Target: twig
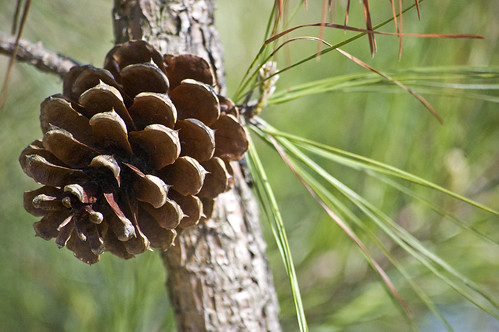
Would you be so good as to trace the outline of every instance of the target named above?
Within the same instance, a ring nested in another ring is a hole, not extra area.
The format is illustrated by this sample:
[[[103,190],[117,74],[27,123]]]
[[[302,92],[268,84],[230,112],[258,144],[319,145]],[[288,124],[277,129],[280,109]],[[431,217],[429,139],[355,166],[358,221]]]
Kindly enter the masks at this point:
[[[17,52],[17,60],[31,64],[42,71],[57,74],[62,78],[69,70],[72,67],[76,65],[80,65],[78,62],[68,57],[47,49],[40,43],[35,43],[25,40],[20,40]],[[14,52],[15,44],[15,37],[2,32],[0,32],[0,53],[10,55]]]

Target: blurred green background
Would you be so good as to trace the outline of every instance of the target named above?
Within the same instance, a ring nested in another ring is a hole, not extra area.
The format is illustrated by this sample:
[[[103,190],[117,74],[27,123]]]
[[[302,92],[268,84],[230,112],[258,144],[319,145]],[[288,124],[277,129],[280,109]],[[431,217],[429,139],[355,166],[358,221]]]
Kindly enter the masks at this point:
[[[0,114],[0,331],[172,331],[174,324],[164,286],[166,276],[157,253],[147,253],[126,262],[105,253],[100,263],[89,267],[73,258],[71,252],[34,237],[32,225],[37,219],[25,212],[22,206],[22,192],[39,187],[22,172],[17,160],[22,148],[41,135],[38,122],[39,104],[45,97],[62,91],[61,81],[54,75],[42,73],[25,64],[17,64],[14,69],[6,104]],[[446,122],[442,127],[416,100],[405,93],[393,94],[345,91],[337,93],[309,97],[266,109],[262,116],[277,128],[394,165],[494,208],[499,209],[499,117],[497,104],[461,97],[426,96]],[[311,331],[401,331],[406,329],[404,321],[355,246],[325,215],[274,153],[263,144],[257,143],[282,211],[300,282],[305,308]],[[378,53],[371,60],[367,39],[363,38],[343,48],[375,68],[386,71],[423,66],[471,65],[485,67],[499,64],[499,2],[484,0],[468,1],[424,1],[420,22],[414,10],[404,16],[404,31],[424,33],[470,33],[484,35],[487,40],[405,38],[402,59],[398,60],[398,40],[393,37],[377,37]],[[484,242],[459,228],[427,207],[364,175],[332,164],[326,168],[409,230],[429,248],[443,257],[453,266],[483,287],[496,301],[499,294],[499,251],[497,245]],[[86,0],[72,1],[34,1],[23,37],[85,63],[101,66],[105,54],[112,46],[111,1]],[[229,96],[233,93],[261,44],[272,0],[241,1],[219,0],[216,21],[225,49]],[[476,309],[398,248],[388,245],[396,257],[402,261],[416,282],[427,292],[458,331],[499,331],[498,321]],[[331,53],[281,75],[278,90],[316,79],[366,71],[335,52]],[[491,215],[427,189],[411,187],[419,194],[498,241],[498,220]],[[286,274],[266,221],[262,219],[272,268],[281,306],[281,317],[284,331],[298,330]],[[412,310],[422,331],[445,330],[425,309],[409,288],[377,251],[373,251]],[[278,56],[280,68],[314,52],[318,44],[301,40]],[[309,11],[301,11],[290,25],[320,21],[320,4],[310,2]],[[14,2],[0,1],[0,18],[3,32],[9,32],[15,6]],[[373,4],[373,21],[379,22],[392,14],[387,2]],[[363,16],[360,3],[352,2],[351,25],[362,26]],[[327,31],[324,38],[330,42],[337,42],[353,34]],[[2,80],[9,59],[0,56],[0,71]],[[318,29],[310,28],[302,33],[318,37]],[[332,16],[341,23],[344,14],[341,10]]]

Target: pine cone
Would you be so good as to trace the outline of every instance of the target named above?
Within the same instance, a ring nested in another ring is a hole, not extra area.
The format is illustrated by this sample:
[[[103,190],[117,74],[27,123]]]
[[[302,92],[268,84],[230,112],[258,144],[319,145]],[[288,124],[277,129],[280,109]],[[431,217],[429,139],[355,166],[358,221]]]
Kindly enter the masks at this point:
[[[194,55],[162,56],[144,41],[133,41],[114,47],[106,56],[104,70],[89,65],[72,68],[63,81],[63,94],[49,97],[41,105],[40,117],[43,139],[34,141],[21,153],[20,163],[25,173],[44,186],[24,194],[24,206],[29,213],[43,218],[34,225],[35,234],[47,240],[54,238],[59,247],[65,246],[74,252],[76,257],[89,264],[97,262],[104,250],[126,259],[152,248],[167,250],[182,230],[210,217],[216,197],[229,189],[232,183],[230,161],[240,160],[247,149],[248,143],[245,131],[239,122],[237,109],[229,99],[216,95],[213,89],[215,82],[211,67],[205,60]]]

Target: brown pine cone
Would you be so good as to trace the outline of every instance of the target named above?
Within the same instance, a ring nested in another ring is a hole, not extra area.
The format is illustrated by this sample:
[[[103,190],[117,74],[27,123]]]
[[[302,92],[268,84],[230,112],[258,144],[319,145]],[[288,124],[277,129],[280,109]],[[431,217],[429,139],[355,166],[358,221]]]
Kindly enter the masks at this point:
[[[24,206],[29,213],[43,218],[33,226],[37,235],[47,240],[54,238],[59,247],[67,246],[81,260],[89,264],[97,262],[104,250],[126,259],[151,248],[168,249],[180,231],[210,217],[215,197],[231,188],[230,161],[241,159],[248,146],[245,130],[239,122],[237,109],[229,99],[216,95],[213,89],[215,82],[211,67],[205,60],[194,55],[162,56],[144,41],[132,41],[115,47],[106,56],[104,70],[89,65],[72,68],[64,79],[63,94],[49,97],[41,105],[40,117],[43,139],[34,141],[21,153],[20,163],[25,173],[44,187],[24,193]]]

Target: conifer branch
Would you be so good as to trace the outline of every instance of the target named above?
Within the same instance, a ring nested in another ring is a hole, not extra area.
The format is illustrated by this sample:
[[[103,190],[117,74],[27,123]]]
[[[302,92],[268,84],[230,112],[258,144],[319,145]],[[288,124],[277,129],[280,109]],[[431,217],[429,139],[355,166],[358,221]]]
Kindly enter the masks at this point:
[[[22,62],[28,63],[45,72],[56,74],[62,78],[69,70],[72,67],[80,64],[78,62],[71,58],[48,49],[43,46],[41,42],[34,43],[21,38],[17,52],[16,60]],[[10,35],[0,31],[0,54],[12,55],[15,47],[15,36]]]

